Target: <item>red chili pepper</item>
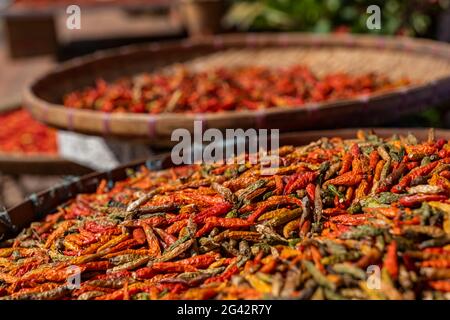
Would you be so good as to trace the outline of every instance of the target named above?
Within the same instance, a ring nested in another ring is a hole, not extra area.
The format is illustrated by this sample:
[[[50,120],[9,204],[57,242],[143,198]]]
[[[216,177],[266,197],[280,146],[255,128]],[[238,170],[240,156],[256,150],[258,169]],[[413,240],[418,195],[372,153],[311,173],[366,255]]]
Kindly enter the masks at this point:
[[[308,197],[309,201],[312,203],[314,203],[315,197],[315,192],[316,186],[313,184],[311,183],[307,185],[306,190]]]
[[[429,156],[437,152],[437,150],[436,146],[427,144],[419,144],[417,145],[412,145],[407,147],[407,151],[408,157],[412,160],[419,160],[426,156]]]
[[[132,233],[134,238],[138,244],[144,244],[146,241],[146,237],[144,231],[140,228],[135,228]]]
[[[438,152],[438,156],[442,159],[449,157],[450,157],[450,149],[443,149]]]
[[[450,281],[448,280],[438,280],[434,281],[430,281],[428,282],[429,286],[435,290],[441,291],[444,292],[450,292]]]
[[[411,162],[407,163],[406,162],[406,166],[408,170],[409,171],[410,171],[415,168],[419,166],[420,163],[416,161]]]
[[[175,263],[184,265],[188,265],[192,266],[196,268],[206,268],[208,267],[220,257],[220,254],[216,253],[206,253],[208,254],[199,255],[180,260],[176,261]]]
[[[350,171],[353,159],[353,157],[351,153],[346,153],[343,158],[342,161],[342,165],[341,169],[339,173],[341,175]]]
[[[442,177],[447,178],[445,179],[450,179],[450,170],[446,170],[439,173],[441,174],[438,174]]]
[[[353,157],[354,158],[358,158],[361,153],[361,151],[359,147],[356,143],[353,143],[350,149],[350,152]]]
[[[210,231],[215,227],[222,227],[230,229],[237,228],[248,227],[254,224],[253,223],[253,222],[245,219],[237,218],[226,218],[210,217],[205,220],[205,224],[201,229],[197,231],[196,236],[196,237],[200,237],[204,235],[206,233]]]
[[[97,261],[95,262],[89,262],[84,264],[80,266],[79,267],[85,271],[94,271],[107,270],[110,266],[110,265],[109,261]]]
[[[283,193],[285,194],[289,194],[299,189],[304,189],[308,184],[313,182],[319,173],[315,172],[305,172],[303,173],[299,173],[294,175],[291,179],[286,185]]]
[[[405,196],[401,198],[400,197],[399,203],[404,206],[407,207],[413,207],[421,204],[422,202],[427,201],[442,201],[447,199],[447,196],[443,195],[432,195],[422,194],[418,194],[416,195]]]
[[[344,215],[331,216],[330,221],[337,223],[348,225],[360,225],[366,223],[367,223],[368,218],[369,219],[374,216],[371,214],[358,214],[348,215],[342,214]]]
[[[448,258],[441,258],[443,259],[438,259],[422,261],[420,265],[422,266],[420,267],[427,267],[440,268],[444,269],[446,268],[450,268],[450,259]]]
[[[226,202],[220,204],[218,204],[213,207],[209,208],[206,209],[197,214],[193,219],[195,223],[202,223],[206,218],[210,217],[223,215],[227,213],[232,207],[232,205]]]
[[[387,250],[384,262],[384,267],[386,268],[392,279],[396,280],[398,277],[398,272],[397,244],[395,240],[394,240],[387,246]]]
[[[375,173],[375,169],[380,158],[379,154],[378,154],[377,150],[373,150],[370,154],[369,159],[369,166],[373,173],[374,171]]]
[[[347,172],[333,179],[329,180],[326,181],[327,184],[331,184],[339,186],[353,186],[357,185],[362,181],[363,177],[361,174],[356,174],[353,172]]]
[[[274,272],[277,266],[277,262],[274,258],[267,263],[260,268],[262,269],[259,269],[259,272],[270,274],[270,273]]]
[[[274,193],[276,195],[281,195],[283,192],[283,180],[280,176],[276,175],[275,174],[274,178],[276,186],[276,190],[275,188]]]
[[[311,226],[311,224],[310,220],[308,220],[304,222],[300,227],[300,234],[303,238],[304,237],[307,235],[310,230]]]
[[[380,184],[380,185],[376,191],[378,193],[385,192],[389,190],[393,184],[397,182],[407,169],[406,165],[402,163],[395,169],[394,169],[392,173],[383,180]]]
[[[272,197],[265,201],[266,202],[261,202],[258,206],[258,208],[248,217],[248,221],[252,222],[256,221],[257,218],[267,210],[272,207],[280,205],[292,204],[296,205],[300,207],[302,206],[302,204],[301,200],[294,197],[286,196],[272,196]]]
[[[225,282],[225,281],[230,279],[233,275],[238,273],[239,271],[239,267],[238,269],[237,265],[232,265],[234,266],[229,267],[222,275],[210,278],[205,281],[205,284],[217,282]]]
[[[333,208],[331,208],[323,209],[323,214],[326,216],[334,216],[336,215],[347,214],[347,211],[344,209],[337,207]]]
[[[184,219],[173,223],[166,229],[166,232],[171,235],[174,235],[180,232],[188,223],[188,219]]]
[[[177,238],[174,236],[168,233],[163,230],[158,228],[153,228],[165,244],[169,246],[176,242]]]
[[[446,143],[447,145],[447,140],[443,138],[440,138],[436,141],[435,146],[439,151]]]
[[[406,187],[410,185],[411,181],[418,177],[420,177],[428,174],[437,166],[439,162],[435,161],[423,166],[416,169],[404,176],[399,182],[399,183],[391,188],[391,192],[398,193],[404,191]]]

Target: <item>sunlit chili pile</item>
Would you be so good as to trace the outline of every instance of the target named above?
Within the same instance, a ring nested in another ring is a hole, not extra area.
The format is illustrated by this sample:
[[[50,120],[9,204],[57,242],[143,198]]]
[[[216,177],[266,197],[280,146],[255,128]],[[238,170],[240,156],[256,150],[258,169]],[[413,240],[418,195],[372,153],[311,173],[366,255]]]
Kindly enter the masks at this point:
[[[124,181],[112,184],[102,181],[94,194],[81,194],[42,221],[33,223],[14,239],[3,241],[0,251],[0,296],[4,299],[256,299],[264,298],[325,299],[435,299],[450,298],[450,141],[434,138],[431,131],[428,141],[420,142],[412,135],[384,140],[375,135],[359,132],[356,139],[324,138],[303,147],[282,147],[279,151],[280,167],[275,175],[261,175],[261,165],[239,164],[215,164],[187,166],[153,173],[144,167]],[[81,284],[77,287],[67,283],[68,275],[73,276],[81,271]]]
[[[31,154],[57,154],[57,142],[56,133],[53,129],[49,128],[33,119],[29,112],[23,109],[18,109],[0,115],[0,152],[8,153]]]
[[[357,76],[343,73],[331,74],[323,77],[319,77],[306,67],[297,65],[285,68],[271,68],[258,66],[231,68],[221,68],[198,72],[189,71],[184,66],[177,66],[172,73],[149,73],[141,75],[133,79],[129,78],[110,83],[98,79],[95,86],[67,94],[64,98],[64,106],[79,109],[91,109],[106,112],[126,112],[158,114],[167,112],[190,113],[219,112],[229,110],[251,110],[287,106],[297,107],[308,103],[350,98],[370,93],[388,90],[409,84],[407,79],[392,81],[385,76],[372,73]]]

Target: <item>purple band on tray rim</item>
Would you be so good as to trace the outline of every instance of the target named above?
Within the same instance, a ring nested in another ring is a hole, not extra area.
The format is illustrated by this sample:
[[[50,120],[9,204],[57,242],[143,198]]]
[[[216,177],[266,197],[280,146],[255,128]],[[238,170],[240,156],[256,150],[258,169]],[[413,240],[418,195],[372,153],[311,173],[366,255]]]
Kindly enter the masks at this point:
[[[48,118],[49,108],[47,104],[44,104],[42,107],[41,112],[42,110],[41,114],[41,118],[43,122],[47,122],[48,120]]]
[[[147,115],[147,128],[148,137],[151,138],[155,138],[156,134],[156,117],[153,115]]]
[[[429,50],[430,54],[435,56],[439,56],[441,55],[441,51],[439,47],[433,44],[431,46],[430,44]]]
[[[409,47],[404,38],[400,38],[396,43],[395,41],[395,48],[400,51],[403,51],[408,52],[410,50]]]
[[[313,36],[311,39],[312,47],[318,48],[322,46],[322,39],[319,38],[319,36]]]
[[[251,48],[256,47],[257,41],[257,37],[255,35],[251,34],[245,36],[245,40],[246,46]]]
[[[350,48],[356,47],[355,46],[356,44],[355,39],[351,36],[346,36],[345,43],[346,46]]]
[[[110,120],[111,118],[109,113],[104,113],[102,117],[102,130],[104,134],[109,134],[110,132]]]
[[[216,36],[215,38],[214,36],[213,43],[213,47],[216,49],[222,49],[224,45],[224,42],[222,37],[218,36]]]
[[[381,37],[376,40],[376,47],[380,49],[386,49],[386,40],[383,38]]]
[[[285,47],[289,45],[289,37],[285,34],[281,34],[277,36],[276,40],[278,44],[279,45],[283,47]]]
[[[67,127],[69,131],[73,131],[74,129],[74,110],[73,110],[69,108],[67,111]]]

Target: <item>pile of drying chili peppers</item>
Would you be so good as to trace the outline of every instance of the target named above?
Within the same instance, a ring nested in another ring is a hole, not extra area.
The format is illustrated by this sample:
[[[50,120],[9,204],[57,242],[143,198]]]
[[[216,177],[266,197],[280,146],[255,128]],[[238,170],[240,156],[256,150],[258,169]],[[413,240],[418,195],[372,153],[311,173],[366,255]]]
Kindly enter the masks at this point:
[[[221,68],[198,72],[189,71],[182,66],[177,66],[172,73],[149,73],[141,75],[134,79],[122,79],[112,83],[107,83],[103,80],[98,80],[95,86],[67,94],[64,98],[64,105],[71,108],[99,110],[105,112],[127,112],[156,114],[169,112],[188,113],[194,113],[217,112],[231,110],[253,110],[285,106],[298,107],[307,103],[352,98],[357,96],[391,89],[409,84],[408,79],[401,79],[397,81],[391,81],[387,77],[375,74],[366,74],[358,76],[343,73],[331,74],[321,78],[315,75],[307,67],[301,66],[273,69],[265,67],[257,67]]]
[[[0,115],[0,152],[8,153],[31,154],[56,154],[58,149],[57,144],[56,132],[33,119],[29,112],[23,109],[18,109]]]
[[[412,135],[384,140],[373,134],[360,132],[356,139],[324,138],[303,147],[281,147],[278,153],[281,165],[274,175],[261,175],[261,165],[241,164],[208,164],[179,167],[154,173],[144,167],[137,172],[130,172],[130,178],[113,184],[102,180],[94,194],[81,194],[41,221],[33,223],[15,238],[2,242],[0,248],[0,299],[258,299],[262,298],[303,299],[449,299],[450,288],[450,142],[442,139],[435,140],[431,131],[428,141],[420,142]],[[68,275],[74,276],[74,265],[81,274],[81,285],[73,287],[67,283]]]

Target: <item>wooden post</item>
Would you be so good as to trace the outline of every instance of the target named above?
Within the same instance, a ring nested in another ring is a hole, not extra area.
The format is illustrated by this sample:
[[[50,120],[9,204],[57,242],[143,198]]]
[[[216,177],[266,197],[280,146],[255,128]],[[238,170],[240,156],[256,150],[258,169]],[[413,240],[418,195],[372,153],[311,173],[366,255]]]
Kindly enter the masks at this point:
[[[201,37],[219,33],[221,29],[221,23],[225,10],[225,2],[222,0],[179,0],[179,10],[190,37]]]

